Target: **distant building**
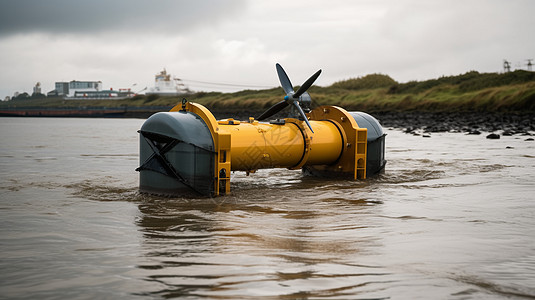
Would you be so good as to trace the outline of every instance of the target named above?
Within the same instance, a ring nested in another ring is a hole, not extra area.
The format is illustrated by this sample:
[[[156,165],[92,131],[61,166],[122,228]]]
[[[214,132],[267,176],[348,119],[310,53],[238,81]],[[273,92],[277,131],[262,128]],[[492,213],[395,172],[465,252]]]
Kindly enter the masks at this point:
[[[135,94],[130,89],[108,90],[102,90],[102,81],[78,81],[74,80],[69,82],[55,82],[55,89],[47,93],[47,97],[63,97],[74,100],[79,99],[122,99],[131,97]]]
[[[117,90],[109,89],[111,90],[88,91],[76,91],[72,97],[67,97],[67,99],[122,99],[131,97],[135,94],[129,89],[123,89]]]
[[[97,92],[102,90],[102,81],[78,81],[74,80],[69,82],[55,82],[55,89],[47,93],[47,96],[73,97],[78,93],[89,92]]]
[[[57,97],[59,96],[57,90],[54,89],[54,90],[47,92],[46,96],[49,97]]]
[[[73,97],[75,97],[77,92],[97,92],[102,90],[102,81],[78,81],[74,80],[69,82],[55,82],[55,89],[47,93],[47,96]]]
[[[75,95],[79,94],[88,93],[96,93],[102,90],[102,82],[100,81],[77,81],[73,80],[68,83],[68,91],[67,96],[70,97],[78,97]]]
[[[41,83],[39,82],[37,82],[33,89],[33,95],[36,95],[41,94]]]
[[[175,96],[185,94],[191,91],[184,85],[180,79],[176,78],[171,78],[171,74],[168,74],[165,69],[159,73],[155,75],[155,86],[150,88],[146,93],[147,95],[154,94],[165,96]]]
[[[55,85],[55,94],[57,96],[64,96],[68,95],[69,91],[69,83],[67,82],[56,82]],[[54,92],[54,91],[52,91],[48,93]]]
[[[43,94],[42,95],[41,88],[41,83],[39,82],[37,82],[35,86],[33,88],[33,92],[31,96],[33,98],[43,98],[47,96]]]

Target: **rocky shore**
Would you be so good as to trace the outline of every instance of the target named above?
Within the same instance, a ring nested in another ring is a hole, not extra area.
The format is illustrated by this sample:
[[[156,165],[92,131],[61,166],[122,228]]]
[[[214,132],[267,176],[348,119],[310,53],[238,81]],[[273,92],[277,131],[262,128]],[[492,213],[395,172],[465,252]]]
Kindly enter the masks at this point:
[[[535,113],[497,113],[483,112],[479,113],[471,112],[380,112],[371,114],[380,121],[383,127],[401,129],[408,133],[419,135],[424,135],[439,132],[463,132],[469,134],[487,134],[487,138],[499,138],[499,136],[520,135],[529,136],[535,134]]]

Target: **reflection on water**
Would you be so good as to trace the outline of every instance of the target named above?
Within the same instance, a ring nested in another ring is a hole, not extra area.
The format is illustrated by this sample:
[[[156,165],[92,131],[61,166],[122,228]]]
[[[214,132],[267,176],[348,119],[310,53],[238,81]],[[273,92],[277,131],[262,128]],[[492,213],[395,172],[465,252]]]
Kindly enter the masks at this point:
[[[117,120],[31,119],[0,119],[5,142],[0,145],[0,254],[0,296],[8,298],[108,298],[117,299],[154,298],[293,299],[298,298],[371,299],[473,299],[535,298],[535,248],[533,195],[535,144],[514,136],[491,141],[481,137],[450,133],[436,134],[426,139],[389,130],[387,140],[387,169],[383,175],[363,181],[330,180],[302,176],[301,172],[282,169],[262,170],[248,176],[239,172],[232,174],[232,195],[215,198],[170,198],[139,194],[137,190],[138,138],[136,132],[143,120]],[[18,138],[8,127],[17,127],[25,139]]]
[[[375,263],[371,265],[360,264],[351,257],[366,255],[382,245],[380,237],[373,234],[373,230],[380,225],[381,220],[367,217],[375,210],[378,203],[359,199],[333,197],[330,192],[315,192],[318,181],[308,180],[288,187],[284,190],[276,186],[285,181],[280,177],[287,176],[295,181],[303,180],[298,172],[293,172],[292,176],[280,174],[279,181],[271,188],[259,187],[250,190],[247,183],[237,185],[240,190],[228,197],[174,201],[156,198],[145,201],[138,206],[142,214],[137,223],[142,229],[147,256],[151,263],[139,267],[146,270],[148,278],[166,287],[151,293],[166,297],[177,296],[211,296],[224,295],[234,298],[244,295],[286,295],[290,297],[323,296],[343,296],[371,280],[381,280],[387,273]],[[335,213],[340,209],[346,210],[345,214]],[[311,286],[315,286],[313,294],[309,291]],[[291,193],[298,193],[299,197],[292,197]]]

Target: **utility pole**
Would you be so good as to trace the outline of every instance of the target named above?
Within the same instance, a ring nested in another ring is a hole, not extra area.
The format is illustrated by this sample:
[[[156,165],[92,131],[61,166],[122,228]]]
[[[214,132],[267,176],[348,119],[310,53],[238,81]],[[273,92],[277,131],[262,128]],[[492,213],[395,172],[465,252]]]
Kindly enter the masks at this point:
[[[510,68],[511,68],[510,62],[508,62],[505,58],[503,64],[504,69],[504,73],[510,72]]]

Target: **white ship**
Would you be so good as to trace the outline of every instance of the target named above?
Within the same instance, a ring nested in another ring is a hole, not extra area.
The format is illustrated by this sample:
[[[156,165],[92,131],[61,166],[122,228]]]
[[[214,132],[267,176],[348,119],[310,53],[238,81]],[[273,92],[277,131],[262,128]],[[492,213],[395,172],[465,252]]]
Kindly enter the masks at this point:
[[[155,86],[148,89],[146,93],[147,95],[154,94],[165,96],[173,96],[182,95],[190,92],[190,90],[182,83],[181,79],[177,78],[172,78],[170,73],[169,75],[165,69],[159,73],[155,75]]]

